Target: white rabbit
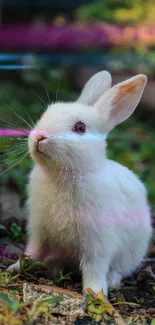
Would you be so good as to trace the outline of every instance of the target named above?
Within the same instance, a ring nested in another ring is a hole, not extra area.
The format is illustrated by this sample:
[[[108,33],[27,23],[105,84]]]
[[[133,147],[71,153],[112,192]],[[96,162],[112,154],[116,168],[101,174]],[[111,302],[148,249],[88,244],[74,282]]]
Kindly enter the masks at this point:
[[[108,295],[108,287],[114,287],[120,284],[121,279],[132,274],[142,261],[148,249],[152,232],[150,210],[147,200],[147,193],[143,184],[129,169],[116,162],[106,159],[106,135],[118,124],[126,120],[133,112],[138,104],[144,90],[147,80],[145,75],[140,74],[111,88],[111,77],[108,72],[102,71],[93,76],[86,84],[79,99],[73,103],[56,103],[49,106],[29,136],[29,150],[35,165],[31,173],[28,188],[28,242],[26,253],[36,259],[44,259],[50,253],[54,260],[56,256],[63,261],[74,261],[79,264],[82,274],[84,294],[89,286],[96,293],[103,289],[105,294]],[[19,262],[13,265],[9,269],[19,268]]]

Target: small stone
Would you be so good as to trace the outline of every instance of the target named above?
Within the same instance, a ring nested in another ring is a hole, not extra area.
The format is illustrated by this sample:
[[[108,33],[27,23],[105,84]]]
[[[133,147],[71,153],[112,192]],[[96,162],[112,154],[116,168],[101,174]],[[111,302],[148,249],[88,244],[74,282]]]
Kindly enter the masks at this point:
[[[45,279],[44,277],[40,277],[42,278],[39,278],[39,283],[42,284],[49,285],[53,285],[53,281],[48,279]]]
[[[155,308],[149,308],[147,311],[147,313],[152,314],[150,315],[155,314]]]
[[[53,285],[47,286],[49,285],[42,285],[40,284],[38,285],[25,282],[23,285],[23,300],[24,302],[35,301],[41,301],[57,297],[63,297],[63,301],[58,302],[54,303],[51,305],[49,305],[49,309],[51,309],[52,313],[66,316],[70,315],[74,315],[83,316],[85,311],[86,303],[84,296],[75,292],[67,290],[67,289],[60,288]]]
[[[146,313],[146,309],[142,308],[138,311],[142,314],[145,314]]]

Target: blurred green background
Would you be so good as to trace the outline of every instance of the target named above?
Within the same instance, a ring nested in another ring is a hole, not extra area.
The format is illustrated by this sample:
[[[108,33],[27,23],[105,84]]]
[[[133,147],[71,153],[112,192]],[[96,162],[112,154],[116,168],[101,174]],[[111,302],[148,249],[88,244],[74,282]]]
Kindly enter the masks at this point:
[[[63,68],[54,66],[50,64],[39,70],[22,71],[16,72],[12,71],[6,75],[4,71],[0,76],[0,117],[1,127],[24,127],[30,125],[37,120],[49,101],[49,96],[51,102],[57,99],[67,101],[76,99],[79,93],[80,89],[74,85],[74,67],[71,68],[72,79],[69,73],[65,72]],[[151,111],[144,108],[136,110],[134,116],[111,132],[108,139],[108,157],[130,167],[144,182],[148,190],[149,198],[153,211],[155,211],[155,133],[154,129],[155,123],[155,110]],[[154,1],[137,0],[110,0],[106,1],[99,1],[84,4],[72,11],[64,14],[62,9],[52,19],[62,26],[70,21],[81,24],[90,25],[96,22],[100,21],[121,26],[138,26],[135,24],[140,24],[141,28],[154,23],[155,11],[155,5]],[[32,162],[28,156],[22,161],[22,147],[19,140],[0,138],[0,185],[6,184],[10,178],[16,183],[19,189],[21,198],[21,206],[23,207],[25,196],[25,190],[29,172],[32,166]],[[132,44],[117,46],[110,49],[110,53],[114,53],[119,55],[125,53],[130,57],[126,64],[120,58],[120,61],[114,59],[110,68],[112,72],[131,72],[132,75],[138,71],[146,73],[153,79],[155,74],[155,54],[154,50],[155,46],[151,42],[149,47],[142,43],[138,43],[136,49],[131,49]],[[148,59],[143,63],[135,63],[132,56],[134,53],[138,53],[140,58]],[[91,53],[91,49],[87,49],[87,54]],[[106,52],[106,50],[100,49],[100,51]],[[47,11],[45,9],[45,17]],[[23,119],[27,120],[24,123]],[[12,18],[14,14],[12,11]],[[22,162],[16,165],[20,161]]]

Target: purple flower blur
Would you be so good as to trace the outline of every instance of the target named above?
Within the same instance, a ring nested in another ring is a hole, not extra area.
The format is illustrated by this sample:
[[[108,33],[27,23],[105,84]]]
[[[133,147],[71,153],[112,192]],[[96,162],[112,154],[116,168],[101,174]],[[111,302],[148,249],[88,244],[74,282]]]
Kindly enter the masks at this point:
[[[142,44],[146,46],[150,46],[155,45],[154,26],[141,25],[133,26],[128,27],[128,26],[123,27],[102,22],[98,22],[95,24],[86,26],[81,24],[80,26],[75,24],[67,24],[63,26],[50,25],[45,25],[38,28],[38,26],[21,24],[12,26],[6,25],[1,27],[0,39],[0,48],[9,48],[14,49],[37,50],[59,50],[61,49],[66,50],[98,48],[102,48],[114,46],[119,45],[129,44],[133,41],[133,46],[137,44]]]

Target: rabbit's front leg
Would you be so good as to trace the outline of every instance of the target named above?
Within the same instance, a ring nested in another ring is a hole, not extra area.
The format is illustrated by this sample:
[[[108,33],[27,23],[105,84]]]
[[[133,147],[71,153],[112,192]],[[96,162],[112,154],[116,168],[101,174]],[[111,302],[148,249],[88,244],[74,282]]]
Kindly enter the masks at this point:
[[[84,294],[88,294],[87,289],[90,288],[97,294],[98,293],[103,289],[104,293],[107,297],[108,293],[107,274],[109,269],[109,266],[110,262],[108,257],[101,257],[95,256],[95,255],[90,258],[89,259],[87,255],[86,252],[82,256],[80,265],[81,265],[83,284],[83,290]]]

